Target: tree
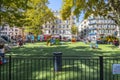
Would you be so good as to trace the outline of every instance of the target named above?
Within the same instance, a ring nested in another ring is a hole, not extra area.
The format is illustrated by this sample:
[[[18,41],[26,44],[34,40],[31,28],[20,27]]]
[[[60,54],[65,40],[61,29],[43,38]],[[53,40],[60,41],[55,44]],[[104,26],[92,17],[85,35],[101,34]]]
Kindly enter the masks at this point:
[[[74,35],[76,35],[78,31],[78,29],[74,24],[71,28],[71,33]]]
[[[63,6],[61,11],[62,17],[63,19],[67,19],[71,14],[72,13],[79,18],[79,15],[82,13],[84,13],[84,18],[88,18],[92,13],[95,17],[96,16],[100,15],[107,18],[110,18],[115,21],[118,26],[120,26],[120,0],[63,0]]]
[[[14,26],[21,27],[23,31],[23,26],[25,30],[25,27],[31,27],[28,29],[31,29],[31,33],[32,32],[36,34],[38,34],[41,30],[41,28],[40,27],[45,23],[48,21],[53,21],[54,17],[55,18],[52,12],[48,7],[48,0],[18,0],[20,1],[14,0],[0,0],[0,25],[8,24],[12,27]]]
[[[71,32],[73,37],[75,37],[76,36],[78,32],[78,29],[74,24],[71,28]]]
[[[26,4],[28,0],[18,0],[20,1],[12,0],[0,0],[0,18],[1,22],[0,20],[0,25],[9,24],[11,26],[15,26],[13,25],[18,26],[23,26],[21,25],[24,21],[23,20],[24,17],[23,12],[24,14],[24,10],[26,10],[27,6]]]
[[[63,0],[63,4],[61,12],[62,16],[63,19],[67,19],[71,14],[72,13],[78,17],[79,19],[79,15],[83,12],[84,14],[84,18],[88,18],[92,13],[95,17],[96,16],[100,15],[113,19],[116,23],[117,24],[120,26],[120,0]],[[112,13],[113,15],[110,14],[110,15],[107,14]]]
[[[54,21],[55,18],[52,12],[48,7],[47,4],[48,4],[48,0],[32,0],[28,1],[28,6],[32,7],[30,8],[32,9],[29,9],[25,12],[26,20],[30,22],[28,22],[24,25],[27,27],[29,27],[30,30],[28,31],[32,32],[37,35],[37,34],[42,33],[41,30],[42,32],[41,28],[42,30],[42,25],[49,21]]]

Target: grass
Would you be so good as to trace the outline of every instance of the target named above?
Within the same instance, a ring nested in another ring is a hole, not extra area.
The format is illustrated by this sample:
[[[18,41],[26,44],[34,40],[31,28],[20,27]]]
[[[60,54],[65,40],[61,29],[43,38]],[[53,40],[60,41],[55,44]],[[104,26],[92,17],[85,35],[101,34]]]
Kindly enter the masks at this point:
[[[46,46],[46,43],[44,42],[42,43],[33,43],[35,44],[28,43],[21,48],[15,47],[11,50],[12,51],[5,54],[8,55],[16,55],[15,57],[12,57],[11,70],[11,79],[14,80],[99,80],[100,75],[99,77],[100,70],[99,65],[100,67],[99,61],[99,57],[95,58],[94,56],[101,56],[99,55],[108,56],[119,56],[120,50],[112,45],[104,45],[100,44],[98,49],[91,49],[89,46],[89,44],[85,44],[81,42],[71,43],[72,42],[67,42],[62,45],[60,45]],[[120,63],[120,58],[116,59],[111,59],[107,58],[109,59],[104,60],[104,75],[105,75],[104,79],[107,80],[120,80],[120,77],[112,75],[111,71],[112,65],[112,64],[119,63]],[[63,54],[63,56],[76,56],[75,58],[71,57],[67,58],[63,57],[62,60],[62,71],[56,72],[54,70],[54,64],[53,57],[48,57],[53,55],[53,52],[62,52]],[[9,78],[9,64],[6,64],[1,67],[0,66],[1,75],[3,75],[0,79],[1,80],[8,80]],[[25,55],[25,57],[19,57],[18,55]],[[93,56],[91,57],[78,57],[80,56]],[[36,55],[39,57],[34,57],[32,57]],[[46,56],[44,57],[40,57],[41,56]],[[30,58],[27,57],[31,56],[30,57]]]
[[[107,56],[105,55],[109,56],[113,56],[120,55],[119,52],[120,54],[120,49],[119,49],[116,47],[112,45],[109,45],[99,44],[99,48],[97,49],[91,49],[89,46],[89,44],[85,44],[81,42],[71,43],[72,42],[67,42],[62,45],[59,45],[47,46],[45,42],[41,42],[43,43],[36,43],[30,44],[32,43],[27,43],[27,44],[23,46],[25,47],[20,48],[16,47],[11,50],[12,51],[6,54],[11,55],[28,55],[26,56],[35,55],[40,55],[44,56],[53,55],[53,52],[62,52],[63,54],[63,56],[102,56],[100,55]]]

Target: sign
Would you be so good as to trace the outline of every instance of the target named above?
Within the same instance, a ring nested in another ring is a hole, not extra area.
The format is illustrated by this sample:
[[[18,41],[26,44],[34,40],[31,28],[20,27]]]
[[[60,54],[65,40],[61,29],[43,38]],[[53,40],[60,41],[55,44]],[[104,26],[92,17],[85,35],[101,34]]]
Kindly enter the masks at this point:
[[[113,74],[120,74],[120,64],[113,64],[113,72],[112,70]]]

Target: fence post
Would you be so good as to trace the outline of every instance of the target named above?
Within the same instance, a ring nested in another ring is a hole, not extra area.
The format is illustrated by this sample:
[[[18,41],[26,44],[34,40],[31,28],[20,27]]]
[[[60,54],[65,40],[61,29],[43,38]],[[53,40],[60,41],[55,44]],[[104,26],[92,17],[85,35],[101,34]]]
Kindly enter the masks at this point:
[[[100,64],[100,80],[105,80],[103,79],[104,75],[103,77],[104,74],[103,69],[103,56],[99,56]]]
[[[11,54],[9,57],[9,80],[11,80]]]
[[[62,71],[62,52],[55,52],[53,53],[54,55],[54,71]]]

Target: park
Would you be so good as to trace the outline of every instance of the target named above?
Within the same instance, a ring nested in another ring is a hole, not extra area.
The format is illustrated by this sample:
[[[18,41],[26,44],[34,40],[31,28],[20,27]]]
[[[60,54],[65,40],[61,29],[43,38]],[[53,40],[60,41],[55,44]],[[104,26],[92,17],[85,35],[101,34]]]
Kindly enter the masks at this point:
[[[99,72],[101,67],[100,66],[100,57],[101,55],[104,61],[103,63],[104,65],[104,74],[106,75],[105,78],[106,79],[112,80],[118,78],[119,80],[119,76],[118,75],[114,76],[110,76],[108,75],[112,75],[111,70],[113,62],[115,63],[119,63],[119,52],[120,54],[119,48],[113,45],[107,44],[98,44],[99,48],[97,49],[90,48],[90,43],[86,44],[83,42],[74,42],[68,41],[70,42],[65,42],[61,45],[55,45],[49,46],[48,47],[47,42],[43,42],[27,43],[21,47],[16,46],[11,49],[10,51],[5,54],[6,56],[6,58],[9,62],[6,63],[1,66],[1,71],[3,71],[1,74],[5,75],[1,78],[6,80],[10,77],[12,79],[22,80],[25,79],[35,79],[56,80],[76,80],[80,79],[84,80],[89,79],[95,79],[100,78]],[[56,52],[61,52],[62,54],[62,59],[60,64],[60,61],[56,70],[55,68],[55,60],[54,62],[55,57],[54,53]],[[9,67],[11,72],[12,73],[7,73],[5,72],[9,72]]]
[[[0,3],[0,61],[0,80],[120,80],[120,0],[1,0]]]

